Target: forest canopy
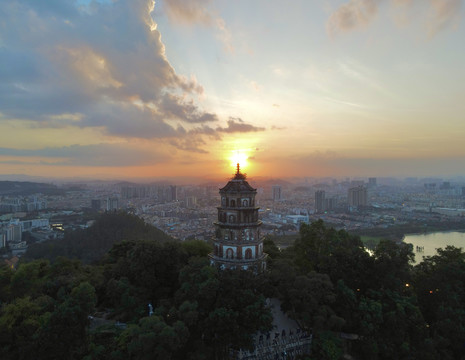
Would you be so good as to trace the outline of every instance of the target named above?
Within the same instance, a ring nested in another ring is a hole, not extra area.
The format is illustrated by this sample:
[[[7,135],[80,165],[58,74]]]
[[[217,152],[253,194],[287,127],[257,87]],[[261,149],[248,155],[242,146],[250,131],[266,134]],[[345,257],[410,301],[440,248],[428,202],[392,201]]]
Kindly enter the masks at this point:
[[[254,349],[254,334],[271,332],[272,316],[265,300],[272,297],[279,299],[283,311],[313,335],[312,351],[306,359],[341,359],[345,352],[358,359],[460,359],[464,354],[465,325],[465,255],[461,249],[448,246],[414,267],[411,245],[386,240],[379,243],[370,256],[359,237],[342,230],[338,231],[319,221],[301,226],[299,237],[292,246],[281,250],[269,239],[265,239],[265,250],[269,255],[267,272],[258,275],[247,271],[221,271],[210,265],[208,257],[211,247],[207,242],[195,240],[179,242],[134,216],[122,213],[103,214],[89,229],[67,233],[64,240],[51,241],[32,248],[16,269],[0,266],[0,358],[8,359],[228,359],[230,349]]]

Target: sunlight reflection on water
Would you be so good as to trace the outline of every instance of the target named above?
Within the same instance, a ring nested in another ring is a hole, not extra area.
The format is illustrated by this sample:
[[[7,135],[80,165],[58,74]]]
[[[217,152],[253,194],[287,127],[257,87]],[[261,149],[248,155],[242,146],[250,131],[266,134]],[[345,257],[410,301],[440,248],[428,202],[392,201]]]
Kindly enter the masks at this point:
[[[406,235],[403,242],[413,244],[413,250],[415,254],[415,263],[421,262],[424,256],[431,256],[436,255],[436,248],[444,248],[448,245],[452,245],[458,247],[465,248],[465,232],[436,232],[436,233],[412,235]],[[419,247],[420,249],[416,248]]]

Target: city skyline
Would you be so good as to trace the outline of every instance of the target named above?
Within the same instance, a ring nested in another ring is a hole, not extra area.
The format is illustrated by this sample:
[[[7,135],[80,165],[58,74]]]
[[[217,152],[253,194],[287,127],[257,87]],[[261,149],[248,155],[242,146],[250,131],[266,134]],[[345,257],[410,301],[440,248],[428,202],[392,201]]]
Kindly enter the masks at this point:
[[[461,46],[464,36],[464,0],[338,0],[281,2],[277,1],[175,0],[75,0],[38,2],[6,0],[0,4],[0,175],[10,174],[55,177],[132,178],[175,177],[229,177],[234,171],[235,162],[240,161],[242,170],[255,176],[287,177],[350,176],[465,176],[465,128],[463,124],[465,83],[465,49]]]

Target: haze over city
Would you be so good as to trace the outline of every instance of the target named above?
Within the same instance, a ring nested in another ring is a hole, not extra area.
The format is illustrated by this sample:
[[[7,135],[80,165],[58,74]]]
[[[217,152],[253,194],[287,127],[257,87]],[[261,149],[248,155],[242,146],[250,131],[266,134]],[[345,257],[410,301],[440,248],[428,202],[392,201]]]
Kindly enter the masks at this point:
[[[4,0],[0,5],[0,175],[13,174],[55,177],[133,178],[166,177],[229,177],[234,171],[234,163],[239,159],[245,172],[258,176],[442,176],[465,175],[465,126],[463,122],[465,85],[464,0],[365,0],[282,1],[136,0],[70,0],[50,1]]]

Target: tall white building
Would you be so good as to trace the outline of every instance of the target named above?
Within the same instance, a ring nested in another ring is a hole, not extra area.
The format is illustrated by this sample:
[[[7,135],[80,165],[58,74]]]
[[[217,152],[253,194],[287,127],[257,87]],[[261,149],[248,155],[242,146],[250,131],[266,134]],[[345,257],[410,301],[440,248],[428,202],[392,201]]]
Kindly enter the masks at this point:
[[[6,235],[6,240],[9,242],[17,243],[21,242],[22,238],[22,229],[21,224],[17,223],[12,223],[8,225]]]

